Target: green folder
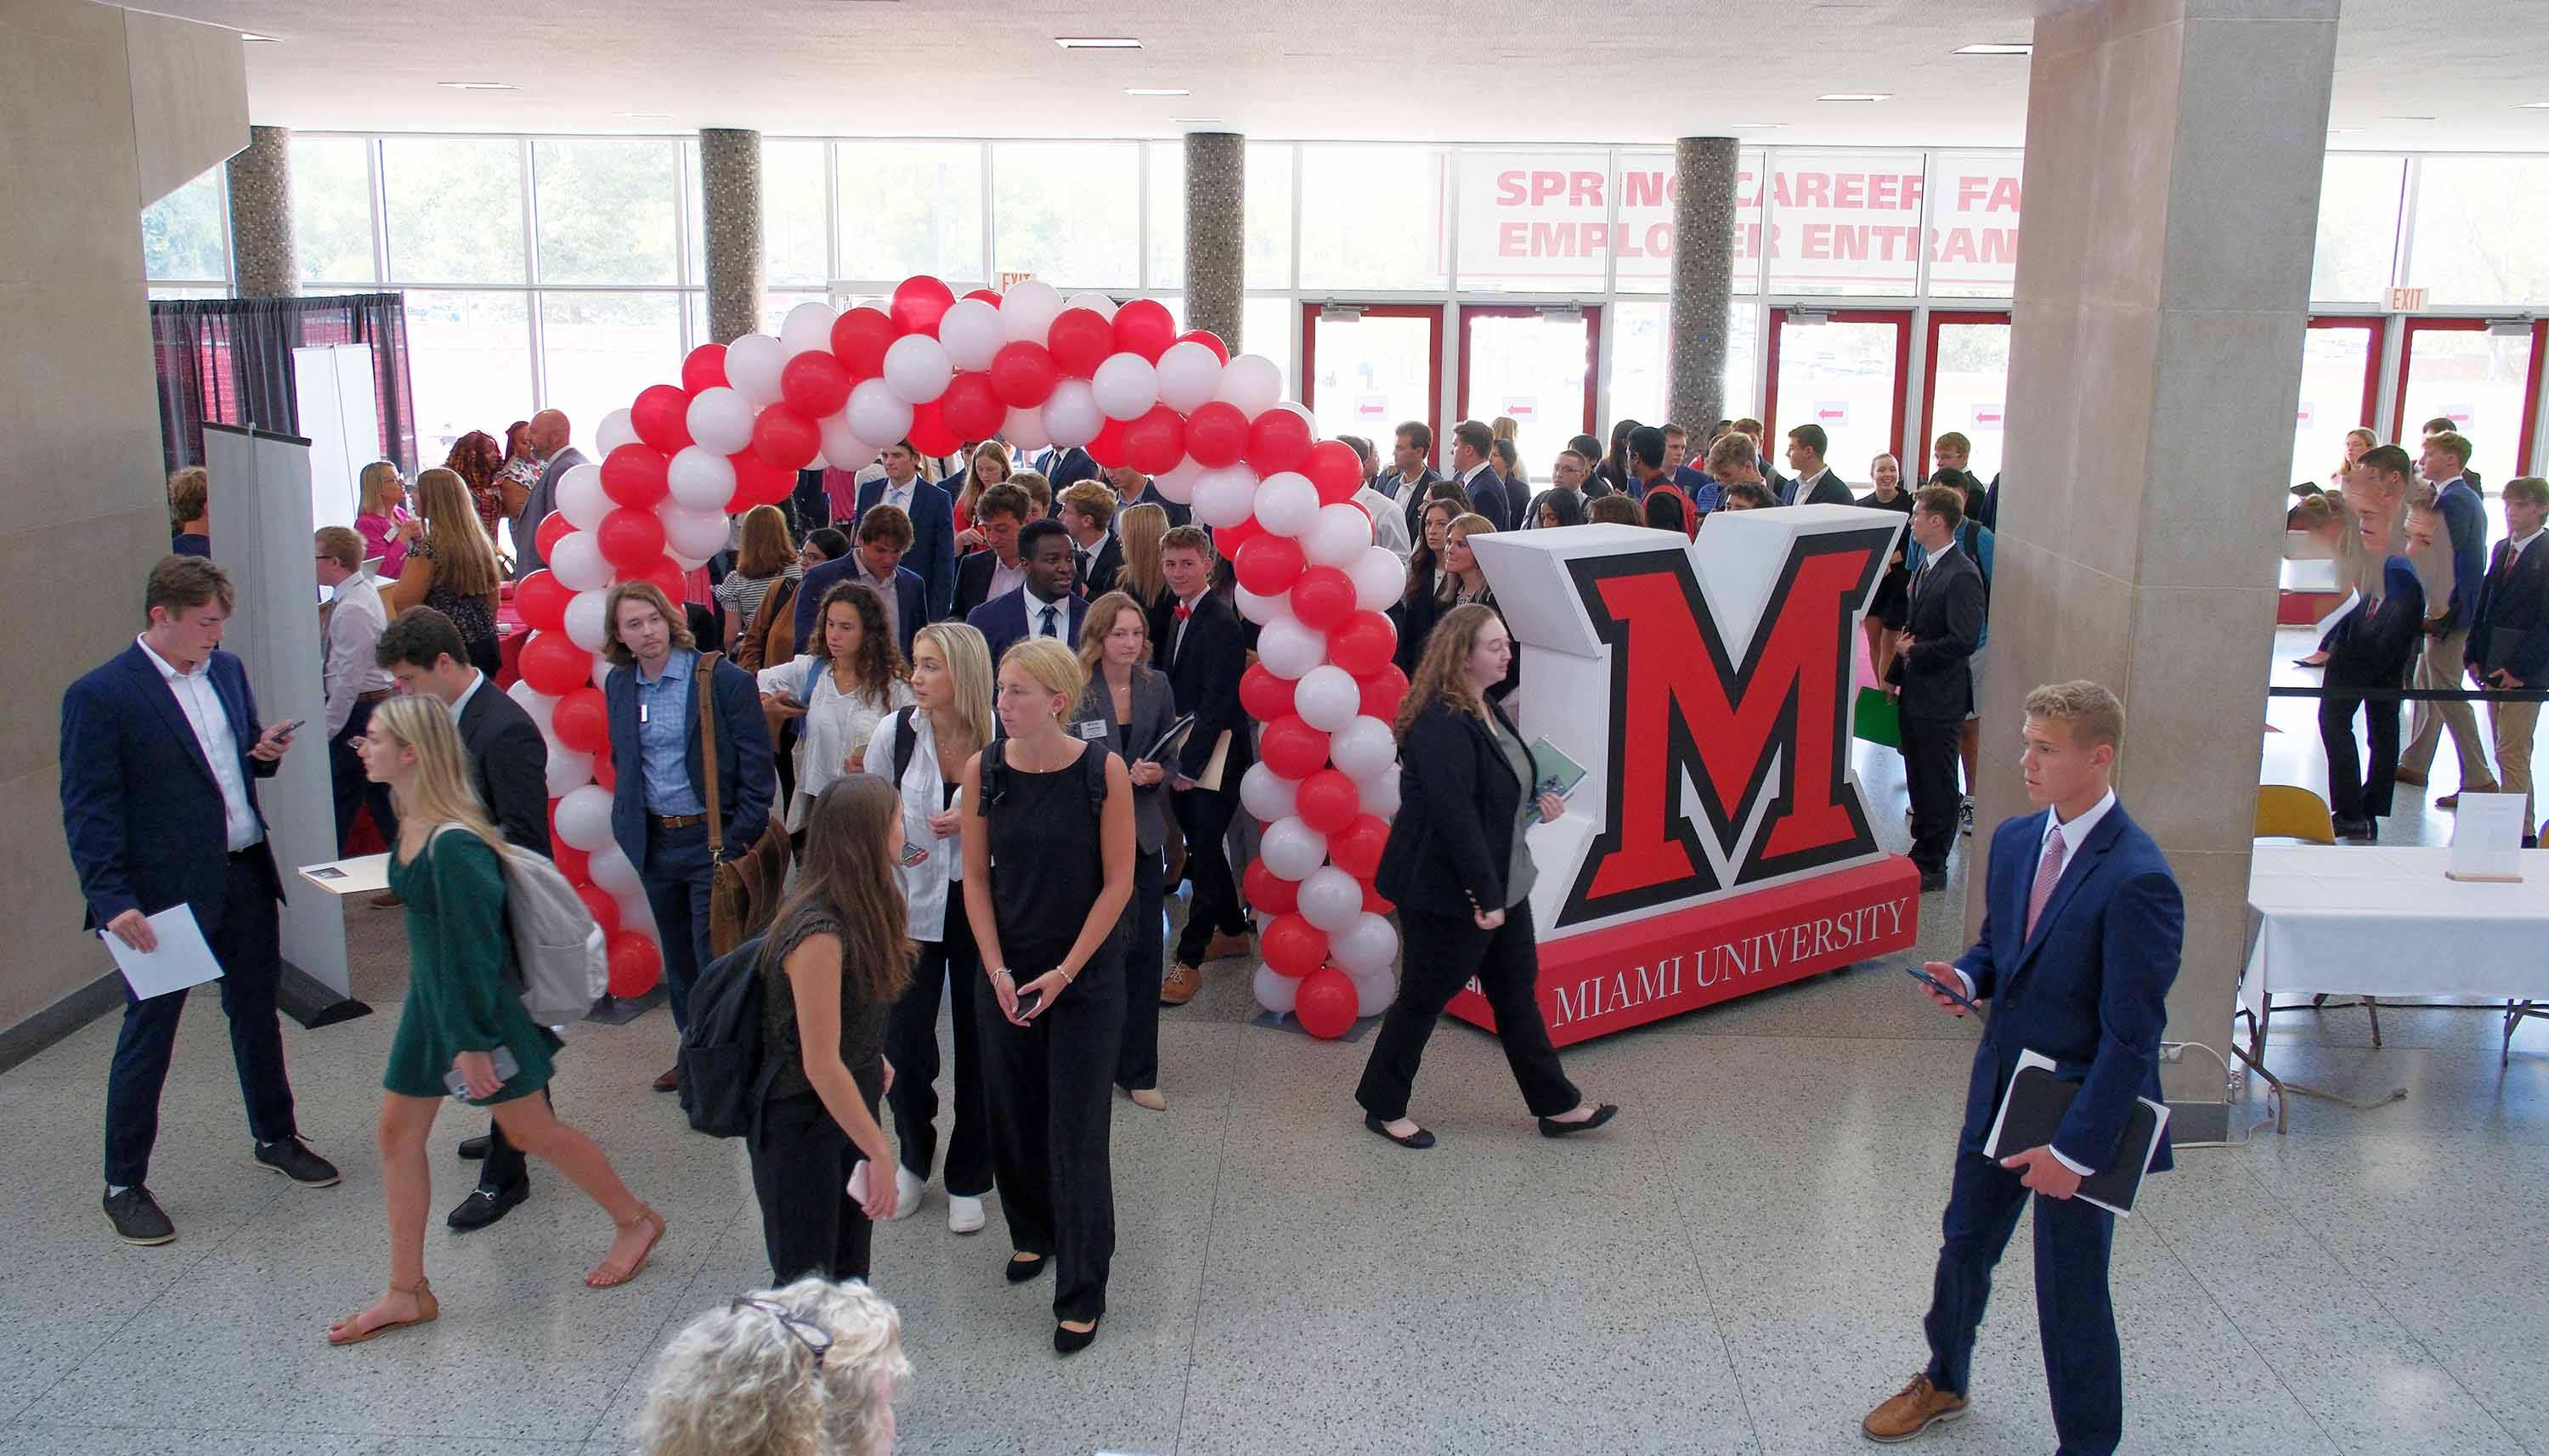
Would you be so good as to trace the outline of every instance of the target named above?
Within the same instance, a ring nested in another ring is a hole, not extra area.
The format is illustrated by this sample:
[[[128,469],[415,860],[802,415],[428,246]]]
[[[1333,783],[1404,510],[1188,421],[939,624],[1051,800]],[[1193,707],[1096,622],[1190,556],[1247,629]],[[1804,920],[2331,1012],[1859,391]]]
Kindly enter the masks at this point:
[[[1899,748],[1901,744],[1900,720],[1896,702],[1879,687],[1860,687],[1857,693],[1854,715],[1854,737],[1882,746]]]

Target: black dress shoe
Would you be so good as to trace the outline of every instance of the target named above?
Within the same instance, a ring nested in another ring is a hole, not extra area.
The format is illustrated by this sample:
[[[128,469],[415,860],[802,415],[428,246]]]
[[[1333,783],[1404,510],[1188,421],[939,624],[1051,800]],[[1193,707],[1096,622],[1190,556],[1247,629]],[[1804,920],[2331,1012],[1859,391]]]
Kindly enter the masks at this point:
[[[521,1183],[492,1190],[483,1185],[476,1188],[446,1216],[447,1226],[456,1231],[470,1231],[487,1227],[502,1220],[511,1210],[527,1200],[527,1183]]]
[[[299,1185],[312,1188],[331,1186],[340,1181],[340,1173],[334,1165],[317,1154],[299,1136],[295,1136],[274,1142],[256,1144],[253,1155],[256,1163],[284,1175]]]
[[[176,1231],[146,1188],[138,1184],[104,1196],[104,1211],[119,1238],[130,1244],[148,1246],[165,1244],[175,1240]]]
[[[1385,1121],[1372,1114],[1368,1113],[1365,1119],[1365,1126],[1370,1131],[1403,1147],[1416,1150],[1428,1149],[1436,1145],[1436,1138],[1430,1131],[1420,1128],[1414,1133],[1403,1138],[1388,1131]]]
[[[457,1146],[457,1155],[464,1160],[484,1160],[489,1156],[493,1138],[488,1135],[481,1135],[463,1139]]]
[[[1028,1259],[1011,1258],[1005,1269],[1005,1279],[1012,1284],[1022,1284],[1040,1275],[1051,1261],[1048,1255],[1035,1255]]]
[[[1090,1328],[1085,1331],[1074,1331],[1057,1322],[1053,1343],[1057,1354],[1067,1356],[1089,1346],[1096,1337],[1098,1324],[1093,1322]]]
[[[1606,1103],[1598,1106],[1588,1118],[1574,1122],[1566,1122],[1545,1117],[1538,1120],[1540,1133],[1546,1138],[1557,1138],[1588,1132],[1600,1128],[1615,1118],[1619,1111],[1618,1106]]]
[[[2350,819],[2336,819],[2333,826],[2337,839],[2360,843],[2377,842],[2377,825],[2370,817]]]
[[[1947,886],[1947,878],[1944,869],[1921,870],[1919,888],[1922,893],[1931,893],[1943,891]]]

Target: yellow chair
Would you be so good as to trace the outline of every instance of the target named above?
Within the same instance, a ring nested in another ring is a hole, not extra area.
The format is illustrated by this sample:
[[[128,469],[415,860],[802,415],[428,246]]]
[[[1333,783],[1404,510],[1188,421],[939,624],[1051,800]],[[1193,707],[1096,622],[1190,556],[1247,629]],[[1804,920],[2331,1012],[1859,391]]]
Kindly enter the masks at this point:
[[[2258,838],[2278,837],[2295,839],[2313,844],[2330,845],[2337,843],[2330,811],[2324,800],[2309,789],[2290,785],[2272,784],[2259,787],[2253,833]]]

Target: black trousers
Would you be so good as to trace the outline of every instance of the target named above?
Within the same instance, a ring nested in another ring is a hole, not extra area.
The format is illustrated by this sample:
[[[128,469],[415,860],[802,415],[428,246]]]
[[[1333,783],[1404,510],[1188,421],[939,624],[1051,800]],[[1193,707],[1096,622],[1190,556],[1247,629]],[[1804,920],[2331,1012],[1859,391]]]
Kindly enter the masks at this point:
[[[388,784],[370,781],[351,742],[365,734],[376,703],[357,700],[349,713],[344,728],[328,743],[338,856],[348,854],[347,841],[358,811],[367,806],[384,841],[395,847],[398,837],[398,821],[392,806]]]
[[[2392,811],[2395,777],[2401,754],[2401,704],[2396,701],[2368,702],[2331,684],[2319,702],[2318,725],[2328,766],[2330,807],[2335,819],[2386,818]],[[2358,759],[2353,720],[2359,708],[2366,718],[2370,752],[2368,770]]]
[[[257,1142],[270,1142],[296,1135],[294,1100],[287,1078],[277,1006],[279,974],[279,919],[273,889],[248,853],[230,855],[225,907],[207,943],[224,973],[218,983],[249,1128]],[[114,1053],[107,1093],[103,1165],[108,1186],[144,1184],[158,1126],[158,1105],[188,992],[180,991],[137,1000],[126,987],[126,1010]]]
[[[988,989],[976,1002],[991,1115],[991,1135],[1001,1206],[1015,1251],[1054,1257],[1056,1280],[1053,1308],[1056,1320],[1088,1321],[1102,1317],[1115,1236],[1109,1144],[1114,1075],[1123,1019],[1124,982],[1120,937],[1086,963],[1078,979],[1025,1028],[1010,1024]]]
[[[1172,792],[1172,806],[1186,843],[1185,874],[1193,889],[1186,918],[1175,956],[1180,964],[1200,965],[1214,934],[1244,935],[1250,926],[1229,864],[1224,838],[1239,805],[1236,793],[1198,788]]]
[[[1157,1085],[1160,992],[1164,974],[1165,935],[1165,867],[1160,851],[1137,851],[1133,890],[1127,909],[1124,1021],[1114,1081],[1128,1091],[1151,1089]]]
[[[647,862],[640,871],[641,886],[656,920],[661,940],[664,980],[676,1026],[682,1030],[688,1027],[690,995],[702,970],[710,959],[711,900],[714,867],[705,823],[668,831],[648,820]]]
[[[2039,1334],[2058,1443],[2057,1456],[2108,1456],[2120,1443],[2123,1419],[2121,1351],[2108,1279],[2114,1216],[2084,1201],[2033,1197],[2034,1277]],[[1958,1153],[1934,1284],[1934,1302],[1924,1323],[1933,1354],[1927,1374],[1939,1390],[1967,1395],[1971,1352],[1989,1292],[1991,1274],[2030,1197],[2018,1175],[1977,1152]]]
[[[943,1184],[951,1196],[980,1197],[993,1187],[992,1153],[975,1002],[994,1000],[986,982],[959,885],[951,885],[941,941],[920,943],[911,983],[890,1012],[886,1051],[897,1072],[889,1098],[902,1165],[925,1181],[936,1162],[939,1055],[936,1032],[942,985],[947,988],[952,1016],[954,1124],[947,1150]]]
[[[847,1193],[848,1179],[862,1155],[813,1091],[765,1100],[746,1143],[774,1285],[783,1286],[805,1274],[818,1274],[835,1281],[869,1278],[874,1225]],[[874,1114],[882,1085],[881,1067],[854,1069],[861,1095]],[[870,1178],[892,1176],[889,1169],[871,1168]]]
[[[1404,954],[1400,991],[1384,1017],[1355,1096],[1369,1113],[1387,1121],[1403,1118],[1428,1040],[1448,1003],[1474,975],[1494,1012],[1496,1034],[1527,1106],[1536,1116],[1547,1117],[1569,1111],[1581,1103],[1581,1095],[1562,1070],[1536,996],[1538,970],[1535,927],[1528,902],[1508,908],[1504,924],[1494,931],[1480,930],[1471,915],[1442,916],[1401,904]]]
[[[1912,846],[1909,859],[1924,872],[1943,870],[1960,823],[1961,795],[1957,784],[1962,719],[1904,716],[1900,720],[1901,747],[1912,813]]]

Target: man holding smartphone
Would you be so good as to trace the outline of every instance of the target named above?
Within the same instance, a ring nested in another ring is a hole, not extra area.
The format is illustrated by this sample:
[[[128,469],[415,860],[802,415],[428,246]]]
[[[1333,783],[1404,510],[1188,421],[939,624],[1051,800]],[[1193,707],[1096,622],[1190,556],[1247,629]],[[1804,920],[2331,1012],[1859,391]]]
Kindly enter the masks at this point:
[[[254,780],[275,774],[298,723],[261,729],[243,666],[219,646],[236,596],[227,573],[207,559],[170,555],[153,567],[145,588],[146,628],[129,649],[71,684],[62,701],[59,757],[64,827],[88,912],[86,923],[144,953],[158,947],[148,916],[181,905],[190,910],[223,972],[219,985],[258,1164],[305,1187],[333,1185],[339,1171],[299,1138],[278,1018],[280,879],[255,795]],[[117,1235],[130,1244],[165,1244],[176,1230],[144,1185],[161,1093],[186,998],[184,990],[136,999],[130,988],[107,1090],[104,1211]]]

